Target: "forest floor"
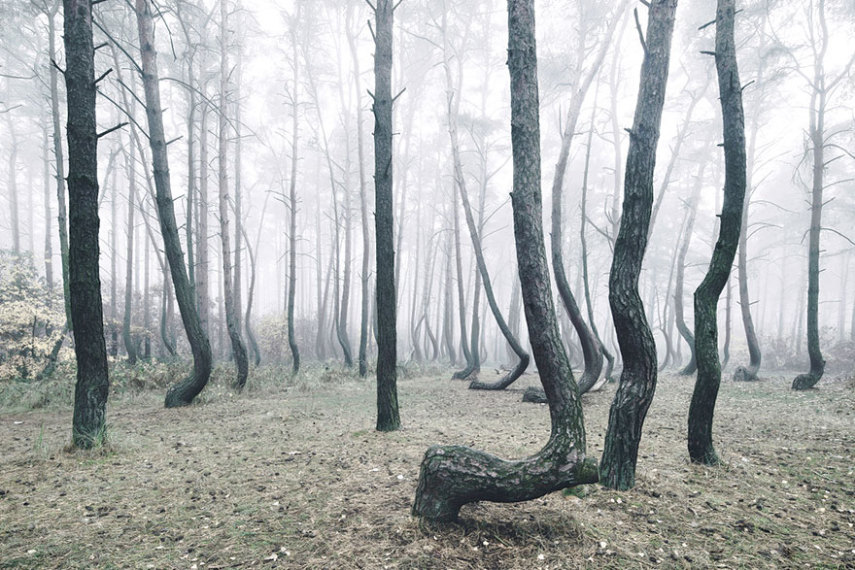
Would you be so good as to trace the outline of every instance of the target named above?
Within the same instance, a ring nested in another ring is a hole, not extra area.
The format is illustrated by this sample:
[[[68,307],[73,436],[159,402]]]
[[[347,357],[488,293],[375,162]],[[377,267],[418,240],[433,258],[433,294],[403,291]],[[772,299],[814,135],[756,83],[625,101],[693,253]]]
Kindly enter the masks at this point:
[[[391,433],[374,432],[374,385],[329,370],[314,381],[282,382],[268,369],[265,384],[233,396],[221,378],[197,404],[185,409],[163,409],[161,391],[116,388],[108,409],[110,443],[103,450],[69,452],[71,413],[66,407],[0,414],[0,568],[178,568],[195,570],[229,568],[473,568],[855,568],[855,387],[851,380],[825,378],[814,391],[790,392],[790,377],[770,377],[753,384],[722,383],[715,423],[715,442],[726,465],[714,468],[692,465],[687,460],[685,427],[692,380],[663,373],[643,431],[636,488],[622,493],[591,485],[520,504],[477,504],[463,507],[459,524],[427,526],[409,516],[422,456],[431,444],[465,444],[509,458],[535,453],[549,434],[547,407],[521,403],[521,389],[538,381],[527,374],[514,391],[474,393],[444,370],[398,380],[403,430]],[[583,397],[590,455],[600,457],[614,387]]]

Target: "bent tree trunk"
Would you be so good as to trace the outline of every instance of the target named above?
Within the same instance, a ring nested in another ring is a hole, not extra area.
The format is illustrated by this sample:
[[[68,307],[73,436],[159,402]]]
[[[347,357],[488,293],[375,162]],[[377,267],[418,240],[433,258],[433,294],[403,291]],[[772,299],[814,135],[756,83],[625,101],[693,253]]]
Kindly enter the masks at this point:
[[[721,369],[718,351],[717,305],[722,291],[727,282],[737,249],[746,185],[746,157],[743,108],[734,37],[735,0],[718,0],[716,23],[715,56],[719,85],[723,124],[725,163],[725,186],[719,233],[707,274],[694,294],[695,324],[695,348],[698,364],[697,377],[689,411],[688,428],[688,449],[691,460],[696,463],[713,464],[720,463],[712,442],[712,425],[716,401],[721,379]]]
[[[652,0],[649,5],[645,52],[641,73],[641,79],[627,159],[622,214],[615,246],[609,281],[609,300],[624,366],[617,391],[611,407],[600,472],[601,481],[607,488],[628,489],[634,486],[637,457],[643,423],[655,391],[657,376],[657,360],[655,343],[638,290],[638,282],[645,250],[653,199],[653,179],[655,158],[668,75],[671,45],[677,0]]]
[[[821,29],[820,46],[814,46],[814,78],[812,84],[809,133],[812,147],[813,168],[812,177],[811,221],[809,231],[807,304],[807,346],[810,363],[809,373],[797,376],[792,383],[792,390],[804,390],[813,388],[823,375],[825,363],[820,347],[818,322],[820,237],[822,225],[824,174],[827,163],[824,159],[824,147],[827,143],[824,124],[827,95],[841,79],[843,75],[827,82],[824,72],[824,60],[828,45],[828,28],[826,24],[824,2],[819,2],[818,13]]]
[[[508,461],[486,453],[462,446],[435,446],[428,449],[422,462],[412,515],[435,521],[451,521],[456,519],[462,505],[481,500],[512,502],[534,499],[556,490],[580,484],[597,482],[596,462],[585,457],[585,434],[581,403],[566,354],[560,341],[550,285],[542,225],[542,210],[540,190],[540,143],[533,0],[509,0],[509,39],[508,62],[511,78],[512,132],[514,175],[512,199],[518,265],[530,338],[541,381],[549,400],[552,430],[548,443],[536,454],[524,459]]]
[[[140,44],[147,117],[155,183],[157,210],[167,258],[183,324],[194,359],[194,366],[192,374],[168,390],[165,399],[165,407],[176,407],[189,405],[204,388],[209,380],[211,369],[211,348],[197,311],[192,286],[189,280],[181,249],[170,184],[168,160],[161,108],[151,6],[147,0],[137,0],[135,4]]]
[[[375,83],[373,110],[375,121],[374,139],[375,149],[375,235],[377,282],[376,286],[378,358],[377,363],[377,415],[376,430],[381,431],[394,431],[400,427],[397,393],[397,355],[396,304],[393,202],[393,134],[391,82],[391,74],[393,51],[393,0],[378,0],[375,5],[375,57],[374,61]]]
[[[104,334],[99,269],[99,225],[98,208],[96,94],[91,2],[87,0],[64,0],[64,40],[67,65],[65,75],[68,108],[67,135],[69,154],[68,186],[69,196],[69,275],[70,305],[77,365],[77,376],[74,399],[72,443],[77,448],[90,448],[104,443],[106,424],[106,407],[109,385],[106,345]]]
[[[692,193],[687,208],[687,218],[685,224],[685,231],[676,264],[676,273],[674,299],[674,306],[676,325],[679,332],[690,348],[690,360],[678,374],[686,376],[693,375],[697,369],[697,363],[695,351],[695,338],[685,321],[683,301],[685,262],[691,240],[696,217],[698,200],[703,181],[706,162],[701,162]]]

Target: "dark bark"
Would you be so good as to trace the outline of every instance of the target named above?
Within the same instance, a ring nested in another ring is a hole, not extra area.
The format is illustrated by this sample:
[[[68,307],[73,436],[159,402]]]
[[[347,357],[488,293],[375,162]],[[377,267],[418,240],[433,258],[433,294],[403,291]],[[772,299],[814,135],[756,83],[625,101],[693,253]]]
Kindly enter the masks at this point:
[[[197,311],[195,297],[186,269],[175,216],[169,176],[169,170],[159,90],[151,6],[149,0],[135,0],[141,53],[143,82],[145,91],[146,110],[155,181],[157,209],[165,251],[184,327],[193,355],[194,365],[192,374],[168,390],[165,399],[166,407],[188,406],[207,384],[211,370],[211,348]]]
[[[656,347],[638,290],[638,282],[647,241],[647,233],[652,207],[655,158],[668,75],[671,43],[677,0],[653,0],[649,3],[645,53],[641,74],[641,79],[627,159],[622,214],[610,273],[609,300],[624,365],[618,389],[611,407],[600,472],[601,481],[607,488],[626,489],[634,487],[636,462],[643,423],[655,391],[657,376]]]
[[[234,285],[239,279],[239,268],[232,263],[231,239],[229,225],[228,141],[229,118],[228,113],[228,95],[230,70],[228,60],[228,13],[225,0],[220,0],[220,50],[220,91],[218,121],[218,175],[220,234],[222,249],[223,277],[223,299],[227,331],[236,368],[236,377],[233,385],[236,390],[241,391],[245,386],[248,375],[248,356],[241,332],[239,306]],[[235,252],[240,249],[240,243],[235,241]],[[237,218],[234,225],[239,226]],[[235,185],[235,196],[238,189]]]
[[[381,431],[392,431],[400,428],[397,392],[397,361],[396,300],[393,201],[393,137],[391,75],[393,52],[393,0],[377,0],[375,11],[375,54],[374,61],[375,83],[373,109],[375,121],[374,137],[375,157],[375,222],[377,283],[376,287],[378,356],[377,369],[377,417],[376,430]]]
[[[824,0],[819,0],[818,13],[821,31],[818,45],[812,47],[814,54],[814,73],[811,97],[809,133],[812,153],[812,162],[811,216],[808,241],[808,274],[806,322],[807,326],[807,347],[810,364],[809,372],[796,377],[791,385],[793,390],[805,390],[813,388],[823,376],[825,364],[820,345],[818,318],[819,303],[820,241],[822,227],[823,193],[825,185],[824,176],[827,164],[824,158],[824,150],[827,143],[825,129],[825,115],[829,85],[838,81],[827,82],[824,70],[824,61],[829,42]]]
[[[264,214],[264,210],[266,210],[266,199],[264,209],[262,212],[262,219],[259,225],[259,231],[254,249],[250,243],[244,227],[242,225],[242,234],[244,242],[246,246],[250,264],[250,278],[247,295],[247,302],[244,320],[244,328],[247,336],[248,344],[248,348],[252,355],[253,364],[257,367],[261,364],[261,356],[260,349],[251,324],[251,316],[253,305],[257,272],[255,252],[259,247]]]
[[[718,77],[723,126],[725,165],[724,199],[720,216],[719,234],[706,276],[694,293],[695,323],[695,348],[698,364],[697,377],[689,410],[688,427],[688,451],[692,462],[712,465],[720,462],[712,443],[712,428],[715,406],[721,379],[721,369],[718,350],[717,306],[722,291],[726,285],[737,249],[747,181],[746,177],[747,163],[742,92],[738,69],[734,36],[735,0],[718,0],[716,19],[715,60]]]
[[[549,400],[552,430],[548,442],[538,453],[527,458],[508,461],[480,451],[460,446],[434,446],[427,451],[422,462],[412,515],[435,521],[455,521],[462,505],[481,500],[512,502],[533,499],[563,488],[597,481],[597,471],[594,461],[585,458],[585,435],[580,398],[559,335],[552,298],[542,225],[542,208],[540,192],[540,153],[536,55],[533,0],[510,0],[508,4],[509,16],[509,39],[508,62],[511,75],[512,139],[514,166],[514,180],[512,197],[517,258],[530,337],[542,384]]]
[[[288,341],[292,357],[292,374],[298,374],[300,367],[300,354],[296,339],[294,322],[295,318],[296,272],[296,259],[297,229],[296,225],[297,207],[296,181],[298,153],[298,107],[297,92],[299,83],[298,64],[296,56],[294,62],[294,98],[292,112],[292,142],[291,175],[288,200],[289,208],[289,263],[288,282],[287,315]],[[292,31],[293,38],[296,38],[296,31]],[[296,39],[293,39],[292,45],[296,45]]]
[[[69,277],[71,310],[77,367],[77,377],[74,400],[72,443],[77,448],[90,448],[103,444],[106,437],[106,405],[109,387],[107,358],[104,334],[99,266],[99,221],[98,210],[96,93],[91,0],[64,0],[64,39],[66,59],[65,79],[68,111],[67,130],[69,153],[68,187],[69,195]]]
[[[728,365],[730,358],[730,348],[732,332],[732,279],[728,279],[727,287],[726,300],[725,334],[723,346],[721,367],[723,371]]]
[[[706,162],[701,161],[691,196],[686,206],[687,210],[683,239],[676,262],[676,273],[674,299],[674,305],[676,324],[678,331],[688,345],[690,352],[689,361],[678,374],[686,376],[695,374],[697,367],[697,363],[695,351],[695,337],[685,322],[683,300],[685,266],[685,262],[691,240],[695,222],[700,191],[703,184]]]

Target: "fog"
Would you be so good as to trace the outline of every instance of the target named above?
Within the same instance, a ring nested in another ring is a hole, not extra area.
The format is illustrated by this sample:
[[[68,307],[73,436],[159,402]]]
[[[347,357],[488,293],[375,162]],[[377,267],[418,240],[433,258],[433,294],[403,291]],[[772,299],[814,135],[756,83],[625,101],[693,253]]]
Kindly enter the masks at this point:
[[[221,114],[227,119],[228,189],[233,225],[237,194],[240,198],[241,306],[245,312],[252,286],[250,321],[265,363],[289,360],[285,319],[289,270],[289,187],[294,183],[297,197],[295,322],[297,342],[306,360],[341,360],[343,336],[354,349],[359,343],[364,255],[361,201],[366,199],[369,239],[373,241],[373,47],[370,5],[354,0],[228,1],[228,30],[223,38],[218,2],[166,0],[154,22],[175,210],[186,256],[188,238],[208,244],[209,264],[193,268],[208,273],[209,331],[216,357],[228,359],[217,198]],[[477,268],[456,190],[450,124],[456,125],[461,167],[496,298],[506,320],[513,321],[513,289],[517,279],[510,198],[512,171],[506,4],[499,1],[403,0],[396,10],[393,65],[395,222],[399,360],[405,363],[462,360],[458,281],[462,284],[467,332],[477,316],[485,366],[514,364],[478,284],[480,308],[474,313]],[[855,222],[852,42],[855,12],[847,2],[826,1],[828,39],[824,48],[813,1],[740,2],[737,40],[748,146],[747,276],[751,311],[767,369],[806,367],[807,238],[813,173],[810,133],[818,53],[823,59],[824,184],[819,313],[820,341],[832,372],[850,371],[855,343],[855,278],[850,277]],[[537,2],[545,229],[551,222],[552,182],[573,94],[589,70],[593,79],[579,111],[564,181],[563,210],[564,267],[580,306],[585,306],[580,229],[584,215],[591,308],[604,345],[618,354],[608,303],[608,278],[621,203],[624,167],[644,51],[639,39],[646,11],[626,2],[547,0]],[[661,362],[678,367],[690,352],[676,331],[674,297],[677,262],[696,185],[697,211],[684,262],[683,302],[686,322],[692,327],[692,293],[706,272],[716,237],[724,177],[720,110],[713,57],[715,14],[710,2],[680,2],[654,184],[654,219],[639,286]],[[134,334],[150,338],[155,356],[165,356],[159,320],[185,353],[181,321],[171,301],[162,313],[163,275],[153,192],[142,173],[151,172],[151,157],[135,155],[138,194],[132,283],[125,282],[129,164],[134,131],[146,142],[142,87],[136,72],[140,46],[132,8],[120,1],[95,5],[96,76],[113,69],[99,84],[97,111],[99,132],[127,123],[99,140],[101,285],[108,331],[121,327],[125,288],[132,286]],[[54,295],[62,292],[48,46],[48,6],[35,2],[0,4],[0,250],[29,257],[43,280],[50,260]],[[735,266],[719,305],[720,344],[728,347],[732,367],[748,363]],[[560,309],[562,333],[575,367],[583,365],[575,331]],[[56,67],[63,69],[61,6],[56,19]],[[455,215],[458,219],[462,281],[456,273]],[[66,106],[60,77],[59,98],[63,143]],[[373,300],[373,245],[371,241],[368,290]],[[225,82],[221,73],[223,46],[229,58]],[[207,217],[208,235],[199,234],[199,215]],[[208,203],[200,203],[200,186],[207,184]]]

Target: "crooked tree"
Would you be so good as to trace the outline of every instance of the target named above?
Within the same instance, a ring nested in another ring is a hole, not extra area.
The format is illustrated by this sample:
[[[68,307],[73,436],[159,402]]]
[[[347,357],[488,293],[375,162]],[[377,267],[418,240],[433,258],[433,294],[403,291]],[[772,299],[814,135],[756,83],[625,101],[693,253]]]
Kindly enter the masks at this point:
[[[600,472],[601,481],[607,488],[626,489],[634,486],[637,457],[643,423],[655,391],[658,370],[655,344],[638,290],[638,281],[648,240],[647,236],[653,201],[653,174],[666,88],[677,0],[651,0],[648,4],[647,36],[641,36],[644,58],[641,70],[641,79],[627,158],[622,213],[615,245],[609,281],[609,300],[624,366],[617,391],[611,406]]]
[[[696,463],[717,464],[719,460],[712,443],[712,423],[721,377],[721,368],[718,352],[717,306],[722,291],[727,282],[738,246],[746,186],[746,153],[742,91],[738,69],[734,36],[735,0],[718,0],[716,19],[715,56],[722,113],[725,162],[725,183],[719,233],[707,274],[694,293],[695,341],[695,353],[697,361],[697,376],[689,411],[688,428],[688,448],[691,460]]]
[[[542,224],[539,112],[534,12],[534,0],[508,0],[509,21],[508,62],[511,78],[511,112],[513,159],[513,188],[512,199],[516,247],[522,294],[533,353],[543,387],[548,398],[552,428],[549,440],[537,454],[518,460],[505,460],[484,452],[461,446],[435,446],[428,449],[422,462],[412,513],[416,516],[435,521],[451,521],[457,518],[461,505],[477,501],[515,502],[534,499],[553,491],[579,484],[597,482],[596,462],[585,457],[585,433],[580,397],[559,335],[550,282]]]
[[[170,183],[168,159],[159,90],[151,4],[149,0],[135,0],[135,5],[141,54],[141,72],[145,94],[145,103],[148,126],[148,134],[152,155],[157,211],[167,259],[183,324],[193,356],[194,364],[192,374],[166,391],[165,407],[177,407],[187,405],[204,389],[210,377],[212,358],[210,344],[196,308],[196,299],[186,269],[176,221]]]

